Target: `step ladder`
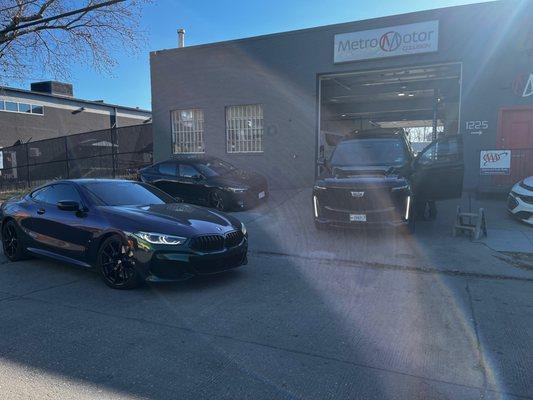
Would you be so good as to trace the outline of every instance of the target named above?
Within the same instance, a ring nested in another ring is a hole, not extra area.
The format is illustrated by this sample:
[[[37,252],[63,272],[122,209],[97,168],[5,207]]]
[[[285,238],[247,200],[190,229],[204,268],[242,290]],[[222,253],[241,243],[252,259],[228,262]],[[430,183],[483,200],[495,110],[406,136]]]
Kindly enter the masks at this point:
[[[457,208],[456,220],[453,232],[454,237],[465,233],[469,235],[471,239],[479,240],[480,239],[487,236],[487,224],[485,210],[481,207],[478,212],[479,213],[463,212],[462,213],[460,205]]]

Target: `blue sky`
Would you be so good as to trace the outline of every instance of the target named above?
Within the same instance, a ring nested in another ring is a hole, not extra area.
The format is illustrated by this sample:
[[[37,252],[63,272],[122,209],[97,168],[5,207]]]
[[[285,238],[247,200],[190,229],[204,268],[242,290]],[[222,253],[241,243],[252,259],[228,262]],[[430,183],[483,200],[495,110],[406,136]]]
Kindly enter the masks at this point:
[[[370,18],[434,8],[478,2],[465,0],[336,0],[273,0],[265,1],[247,0],[218,1],[186,0],[153,0],[153,4],[146,6],[142,21],[142,27],[147,32],[148,42],[144,50],[139,55],[133,55],[126,49],[121,49],[117,55],[119,65],[115,69],[112,76],[99,74],[88,67],[72,66],[72,79],[76,97],[88,99],[103,99],[107,102],[150,109],[151,105],[149,65],[149,51],[177,47],[177,27],[184,27],[187,32],[186,45],[192,45],[285,31]],[[29,81],[21,83],[23,87],[29,87]],[[55,77],[44,76],[39,78],[46,79]]]

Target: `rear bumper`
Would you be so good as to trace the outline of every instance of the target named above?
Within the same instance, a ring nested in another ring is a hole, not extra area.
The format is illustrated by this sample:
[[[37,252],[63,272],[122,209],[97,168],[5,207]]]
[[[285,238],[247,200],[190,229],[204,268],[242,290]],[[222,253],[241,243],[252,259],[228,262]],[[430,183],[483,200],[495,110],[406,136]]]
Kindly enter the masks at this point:
[[[252,208],[262,203],[268,199],[269,193],[267,188],[258,189],[250,190],[244,193],[230,193],[228,197],[229,197],[229,207],[233,209],[243,209],[241,210]],[[260,193],[264,193],[264,195],[260,197]]]

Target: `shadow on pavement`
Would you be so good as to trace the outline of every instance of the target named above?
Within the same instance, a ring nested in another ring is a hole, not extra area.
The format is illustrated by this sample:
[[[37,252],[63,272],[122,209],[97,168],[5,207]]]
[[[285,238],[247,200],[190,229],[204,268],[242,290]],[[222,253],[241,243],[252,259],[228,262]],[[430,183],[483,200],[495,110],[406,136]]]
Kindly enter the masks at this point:
[[[231,273],[174,284],[154,285],[133,291],[109,290],[95,274],[51,262],[34,260],[0,265],[0,357],[2,361],[0,387],[11,391],[6,397],[35,398],[50,396],[60,398],[249,399],[439,399],[510,398],[514,395],[528,396],[532,393],[531,338],[533,316],[529,300],[531,282],[470,279],[392,269],[358,268],[335,261],[340,258],[359,260],[381,260],[408,265],[421,261],[445,266],[458,262],[462,244],[432,244],[436,237],[423,226],[415,237],[393,233],[337,231],[316,232],[304,203],[306,192],[301,192],[281,203],[273,203],[266,214],[261,209],[239,214],[248,224],[253,249],[249,265]],[[294,252],[297,256],[275,255],[281,250]]]

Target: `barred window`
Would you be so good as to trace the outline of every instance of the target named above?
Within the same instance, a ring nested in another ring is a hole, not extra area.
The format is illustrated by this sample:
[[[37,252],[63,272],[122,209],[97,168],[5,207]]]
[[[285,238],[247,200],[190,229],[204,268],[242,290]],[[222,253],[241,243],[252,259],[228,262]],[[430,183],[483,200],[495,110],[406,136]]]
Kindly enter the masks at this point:
[[[191,109],[189,110],[177,110],[171,112],[172,126],[172,148],[174,154],[183,153],[205,153],[203,131],[204,118],[203,111],[199,109]]]
[[[248,105],[230,106],[226,107],[226,127],[227,153],[259,153],[263,152],[263,107],[259,104],[254,105]]]

